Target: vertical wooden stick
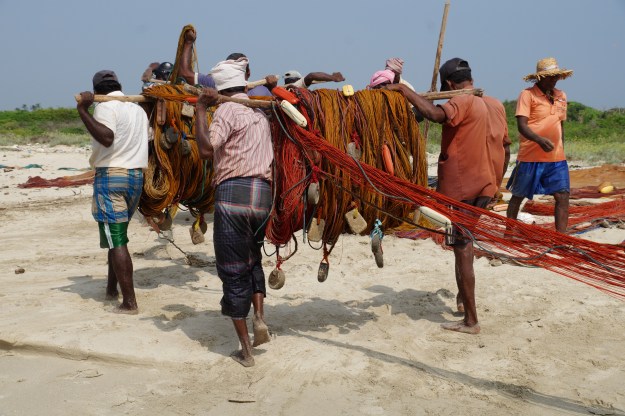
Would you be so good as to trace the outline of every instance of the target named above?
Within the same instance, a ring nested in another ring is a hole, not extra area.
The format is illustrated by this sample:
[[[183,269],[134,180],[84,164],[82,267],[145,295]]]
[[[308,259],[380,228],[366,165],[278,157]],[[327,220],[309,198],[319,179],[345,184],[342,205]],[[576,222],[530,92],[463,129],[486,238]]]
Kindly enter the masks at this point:
[[[440,61],[446,28],[446,23],[450,4],[450,0],[447,0],[444,7],[444,11],[441,26],[439,35],[439,39],[437,49],[434,66],[432,81],[431,85],[430,92],[436,91],[437,80],[439,71]]]
[[[447,17],[450,4],[450,0],[447,0],[445,4],[444,9],[439,38],[435,60],[432,80],[429,92],[435,92],[437,83],[440,61],[444,39]],[[429,131],[429,120],[426,120],[424,128],[424,136],[427,143]]]

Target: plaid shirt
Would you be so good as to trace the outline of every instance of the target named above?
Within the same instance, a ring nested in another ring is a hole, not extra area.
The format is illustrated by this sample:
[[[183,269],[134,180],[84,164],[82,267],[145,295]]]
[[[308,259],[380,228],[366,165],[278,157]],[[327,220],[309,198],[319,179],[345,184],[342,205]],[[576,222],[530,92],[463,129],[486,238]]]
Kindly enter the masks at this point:
[[[225,180],[238,177],[255,177],[271,181],[271,166],[273,159],[273,152],[270,127],[268,120],[262,111],[252,109],[240,104],[229,102],[225,102],[218,107],[209,128],[209,140],[214,149],[214,161],[215,173],[213,185],[216,186]],[[234,94],[235,98],[248,99],[246,93]]]

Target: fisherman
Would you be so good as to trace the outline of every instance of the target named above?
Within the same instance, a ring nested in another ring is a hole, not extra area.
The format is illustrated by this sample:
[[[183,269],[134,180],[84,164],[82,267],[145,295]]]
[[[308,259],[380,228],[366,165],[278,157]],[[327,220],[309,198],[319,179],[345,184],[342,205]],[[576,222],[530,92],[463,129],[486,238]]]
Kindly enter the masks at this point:
[[[119,295],[117,287],[118,283],[122,293],[123,301],[114,311],[122,313],[137,314],[138,310],[133,283],[133,263],[127,247],[128,240],[127,231],[129,222],[138,206],[143,186],[143,171],[148,165],[148,118],[143,109],[136,104],[122,101],[110,101],[97,104],[91,116],[88,110],[94,100],[92,92],[81,92],[81,99],[77,105],[78,114],[92,137],[92,147],[93,151],[90,161],[96,171],[94,182],[92,212],[94,219],[98,222],[100,237],[100,247],[108,249],[108,281],[106,291],[106,299],[117,299]],[[116,97],[124,95],[115,72],[108,70],[103,70],[96,73],[93,78],[93,93]]]
[[[170,76],[173,69],[173,64],[169,62],[157,63],[159,62],[153,62],[147,68],[142,75],[141,79],[143,83],[142,89],[144,90],[156,84],[155,80],[160,81],[168,81]]]
[[[489,148],[489,138],[491,134],[489,107],[483,98],[467,94],[454,97],[444,104],[436,106],[411,90],[405,84],[386,84],[385,89],[400,91],[427,119],[442,124],[442,139],[438,165],[438,179],[437,191],[449,197],[475,207],[484,208],[494,195],[497,189],[497,180]],[[464,310],[464,319],[458,322],[441,324],[444,329],[471,334],[480,333],[475,301],[475,276],[473,266],[474,257],[472,240],[467,236],[461,234],[454,226],[454,234],[447,237],[447,244],[452,246],[454,251],[456,280],[459,292],[457,299],[459,309]],[[474,89],[471,68],[466,60],[455,58],[444,63],[440,69],[441,91],[468,89]],[[503,138],[498,141],[503,147]]]
[[[193,45],[196,39],[196,32],[190,29],[185,32],[183,48],[181,55],[181,62],[179,75],[189,83],[193,85],[199,85],[203,87],[217,88],[211,74],[203,74],[194,72],[191,63],[191,54]],[[270,90],[277,85],[277,77],[273,76],[265,79],[272,79],[272,84],[261,85],[247,91],[248,96],[266,96],[271,95]],[[225,60],[236,60],[240,58],[247,58],[243,53],[231,53]],[[251,75],[249,64],[245,69],[245,77],[246,85]]]
[[[367,86],[368,89],[380,89],[389,85],[393,84],[395,79],[395,74],[389,68],[384,70],[377,71],[371,76],[370,82]]]
[[[525,198],[532,199],[535,194],[553,195],[555,202],[555,227],[558,232],[565,233],[568,225],[570,183],[568,166],[564,151],[564,123],[566,119],[567,97],[563,91],[555,88],[557,82],[572,75],[573,71],[559,68],[557,60],[551,57],[539,60],[536,66],[536,72],[523,77],[525,81],[534,81],[534,85],[522,91],[517,102],[516,114],[518,130],[520,134],[520,142],[516,165],[506,186],[512,194],[507,210],[507,217],[516,219],[522,202]]]
[[[386,85],[391,84],[402,84],[409,88],[411,91],[415,92],[415,90],[411,84],[403,79],[401,76],[404,61],[400,58],[391,58],[386,61],[385,70],[377,71],[372,77],[369,85],[368,86],[369,89],[377,89],[382,88]],[[424,118],[422,114],[418,111],[416,107],[410,104],[416,120],[420,123]]]
[[[218,275],[223,284],[223,296],[221,302],[222,314],[230,316],[242,348],[231,355],[233,359],[246,367],[255,365],[251,348],[270,341],[269,330],[265,321],[263,307],[266,288],[261,249],[265,235],[266,220],[270,212],[272,204],[271,186],[273,153],[270,126],[264,113],[234,102],[223,102],[215,111],[209,129],[206,115],[207,109],[217,104],[218,94],[239,99],[249,99],[245,93],[248,58],[241,57],[235,60],[221,61],[210,71],[218,90],[206,87],[199,96],[196,106],[196,136],[201,159],[213,159],[215,196],[214,229],[213,240]],[[253,344],[250,343],[246,320],[252,305],[255,311],[252,320],[254,337]],[[277,83],[277,77],[269,76],[268,83]]]
[[[413,91],[415,91],[414,87],[407,81],[402,77],[404,60],[400,58],[391,58],[386,60],[385,70],[392,70],[395,75],[393,83],[400,83],[404,84]]]
[[[482,98],[489,110],[489,119],[490,127],[488,139],[490,157],[496,177],[497,193],[489,205],[489,207],[499,201],[501,195],[500,190],[503,179],[508,168],[510,157],[510,147],[511,141],[509,137],[506,113],[505,108],[501,102],[494,97],[483,95]]]
[[[323,72],[314,72],[308,73],[304,78],[297,70],[289,70],[284,75],[284,81],[285,87],[307,88],[315,82],[341,82],[345,80],[344,76],[339,72],[335,72],[331,74]]]

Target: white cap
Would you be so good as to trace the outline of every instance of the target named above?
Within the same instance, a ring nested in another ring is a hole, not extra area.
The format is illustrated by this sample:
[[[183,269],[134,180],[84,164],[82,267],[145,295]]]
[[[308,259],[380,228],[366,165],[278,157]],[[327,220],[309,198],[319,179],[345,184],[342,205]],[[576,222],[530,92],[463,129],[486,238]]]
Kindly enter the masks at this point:
[[[284,74],[284,78],[298,78],[298,79],[302,78],[302,76],[298,71],[294,70],[290,70]]]

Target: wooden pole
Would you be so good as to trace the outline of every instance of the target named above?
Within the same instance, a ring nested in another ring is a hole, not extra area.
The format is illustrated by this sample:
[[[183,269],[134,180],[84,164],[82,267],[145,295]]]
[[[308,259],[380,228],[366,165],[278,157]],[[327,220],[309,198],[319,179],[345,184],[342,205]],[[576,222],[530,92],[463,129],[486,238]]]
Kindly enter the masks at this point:
[[[444,9],[442,21],[439,35],[439,39],[437,49],[434,66],[433,74],[430,91],[436,91],[436,89],[438,74],[444,39],[446,28],[446,23],[450,4],[450,0],[447,0],[445,4]]]
[[[242,99],[220,95],[219,96],[219,103],[226,102],[233,102],[237,103],[253,108],[270,108],[272,105],[272,101],[256,100],[246,99]],[[189,93],[194,95],[198,95],[201,93],[201,89],[184,83],[184,90]]]
[[[130,95],[118,96],[98,95],[94,95],[94,102],[107,102],[112,101],[131,102],[136,103],[145,102],[149,102],[153,101],[153,98],[140,95]],[[74,97],[77,103],[81,102],[81,95],[77,93]]]
[[[482,96],[484,90],[480,89],[464,89],[460,90],[439,92],[429,92],[419,93],[417,94],[430,101],[448,99],[456,96],[468,94],[471,95]],[[112,101],[133,102],[137,103],[144,102],[150,102],[155,100],[155,98],[141,95],[113,96],[103,95],[94,95],[94,102],[105,102]],[[234,98],[220,95],[219,102],[233,102],[242,104],[254,108],[270,108],[273,100],[255,100]],[[186,85],[185,88],[190,94],[198,95],[202,91],[195,87]],[[81,101],[80,93],[74,96],[77,102]]]
[[[435,92],[437,88],[436,88],[439,69],[440,61],[446,28],[446,23],[450,4],[450,0],[447,0],[445,4],[441,26],[439,34],[439,38],[435,60],[432,80],[430,88],[430,92]],[[426,119],[424,129],[424,136],[427,142],[429,134],[429,125],[430,121]]]

